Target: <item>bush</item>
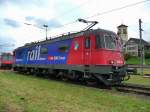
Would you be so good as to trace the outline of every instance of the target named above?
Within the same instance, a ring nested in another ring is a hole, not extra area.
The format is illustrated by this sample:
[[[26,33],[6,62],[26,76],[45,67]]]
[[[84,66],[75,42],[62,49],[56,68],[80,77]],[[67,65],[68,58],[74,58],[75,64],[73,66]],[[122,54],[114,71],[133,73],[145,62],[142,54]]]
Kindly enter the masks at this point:
[[[145,52],[145,59],[150,59],[150,52]]]
[[[131,54],[126,53],[124,54],[124,58],[126,61],[133,56],[129,55]]]

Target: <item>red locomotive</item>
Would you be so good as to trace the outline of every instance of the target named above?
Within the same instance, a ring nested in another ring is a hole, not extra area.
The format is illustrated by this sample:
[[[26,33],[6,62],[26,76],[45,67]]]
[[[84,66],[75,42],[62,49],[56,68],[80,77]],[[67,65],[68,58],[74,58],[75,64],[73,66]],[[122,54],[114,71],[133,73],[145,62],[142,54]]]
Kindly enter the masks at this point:
[[[56,77],[60,77],[64,80],[69,80],[67,79],[85,81],[90,84],[99,83],[103,83],[106,85],[111,85],[121,83],[124,79],[126,75],[126,69],[123,56],[121,52],[121,47],[119,38],[114,32],[107,30],[99,29],[91,30],[92,24],[89,28],[83,31],[74,33],[70,33],[65,35],[58,36],[57,38],[50,39],[43,41],[35,43],[27,44],[14,50],[15,59],[13,68],[17,71],[26,72],[34,74],[41,74],[45,75],[55,74]],[[93,23],[96,24],[96,22]]]
[[[3,69],[11,69],[12,68],[13,60],[13,55],[10,53],[2,53],[0,56],[0,68]]]

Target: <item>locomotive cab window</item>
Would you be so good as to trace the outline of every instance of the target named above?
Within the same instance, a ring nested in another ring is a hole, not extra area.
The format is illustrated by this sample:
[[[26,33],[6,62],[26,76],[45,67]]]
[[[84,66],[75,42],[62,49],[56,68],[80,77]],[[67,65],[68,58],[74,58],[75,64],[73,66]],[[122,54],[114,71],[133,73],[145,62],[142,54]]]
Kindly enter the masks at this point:
[[[96,36],[96,48],[105,48],[105,44],[104,41],[105,43],[104,38],[102,35],[98,34]]]
[[[88,49],[90,48],[90,37],[86,37],[85,40],[85,48]]]
[[[3,55],[3,59],[2,57],[3,60],[7,60],[11,61],[13,59],[12,55],[8,54]]]
[[[97,34],[96,37],[96,48],[102,48],[111,49],[115,49],[116,47],[116,40],[114,39],[116,39],[113,35],[103,34],[105,35],[99,34]]]
[[[110,49],[115,49],[116,47],[116,41],[114,36],[110,35],[104,35],[105,41],[105,48]]]

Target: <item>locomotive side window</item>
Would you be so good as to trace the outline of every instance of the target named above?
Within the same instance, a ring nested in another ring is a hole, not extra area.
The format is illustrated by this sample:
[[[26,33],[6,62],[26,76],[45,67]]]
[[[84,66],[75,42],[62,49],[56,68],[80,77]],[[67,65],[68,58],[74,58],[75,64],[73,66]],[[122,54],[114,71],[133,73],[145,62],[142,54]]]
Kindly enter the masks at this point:
[[[86,49],[90,48],[90,37],[86,37],[85,40],[85,47]]]
[[[40,54],[48,54],[48,48],[44,47],[42,47],[40,51]]]
[[[105,48],[111,49],[115,49],[116,47],[116,42],[114,36],[110,35],[104,35],[105,41]]]
[[[60,46],[59,46],[58,50],[63,53],[63,52],[67,52],[69,48],[69,46],[67,45],[62,45]]]

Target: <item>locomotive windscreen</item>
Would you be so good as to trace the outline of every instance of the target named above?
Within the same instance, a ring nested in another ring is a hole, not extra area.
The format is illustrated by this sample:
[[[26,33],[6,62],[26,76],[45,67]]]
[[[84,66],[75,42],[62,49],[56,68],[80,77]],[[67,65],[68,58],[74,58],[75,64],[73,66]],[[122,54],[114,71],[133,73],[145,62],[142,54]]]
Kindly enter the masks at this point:
[[[6,60],[11,61],[13,59],[12,55],[3,55],[2,60]]]
[[[112,50],[116,49],[116,43],[115,36],[113,35],[103,34],[105,35],[99,34],[97,35],[96,36],[96,48],[103,48],[112,49]]]

